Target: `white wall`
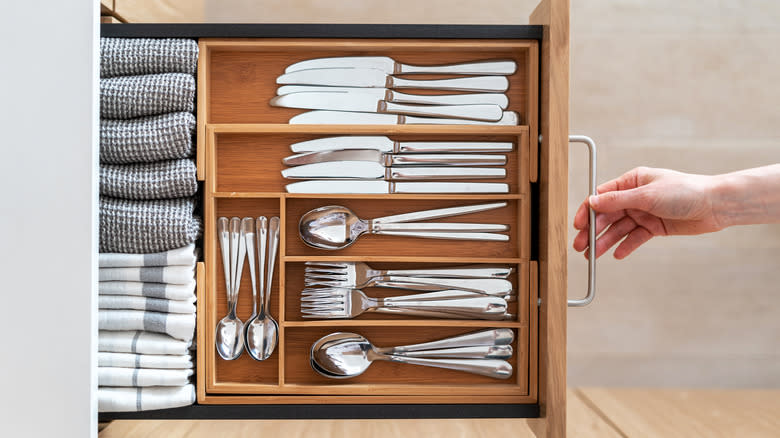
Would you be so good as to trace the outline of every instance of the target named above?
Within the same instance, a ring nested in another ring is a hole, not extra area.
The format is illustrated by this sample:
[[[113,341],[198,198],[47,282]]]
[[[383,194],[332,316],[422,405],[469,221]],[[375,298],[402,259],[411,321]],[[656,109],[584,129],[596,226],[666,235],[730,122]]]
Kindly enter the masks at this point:
[[[92,0],[40,0],[32,2],[6,0],[0,3],[0,136],[0,185],[0,272],[2,295],[0,306],[0,330],[3,342],[0,358],[2,394],[0,398],[0,437],[96,437],[96,406],[94,401],[96,328],[95,299],[97,239],[96,235],[97,85],[97,41],[98,3]]]

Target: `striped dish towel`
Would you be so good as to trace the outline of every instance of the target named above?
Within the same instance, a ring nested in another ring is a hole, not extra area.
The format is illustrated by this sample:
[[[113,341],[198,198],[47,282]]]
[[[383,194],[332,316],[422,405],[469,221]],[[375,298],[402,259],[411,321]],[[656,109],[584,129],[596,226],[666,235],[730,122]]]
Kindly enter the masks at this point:
[[[135,310],[98,309],[99,321],[98,330],[113,330],[117,331],[140,330],[166,334],[174,338],[188,342],[192,341],[195,327],[195,314],[180,314]]]
[[[97,392],[98,398],[98,412],[105,412],[142,411],[172,408],[191,405],[195,402],[195,387],[191,384],[178,387],[140,387],[136,388],[120,387],[99,387]]]
[[[191,347],[191,342],[183,341],[164,334],[141,331],[110,331],[100,330],[98,337],[98,351],[103,352],[135,353],[139,354],[160,355],[180,355],[187,354]]]
[[[193,137],[196,126],[196,117],[190,112],[175,112],[160,115],[124,120],[101,119],[100,124],[100,162],[108,164],[120,164],[142,162],[151,162],[190,157],[194,154]]]
[[[99,281],[126,281],[139,282],[160,283],[186,285],[194,279],[195,273],[195,266],[157,266],[155,267],[129,267],[99,268]]]
[[[138,368],[163,369],[191,369],[193,365],[191,354],[177,355],[156,355],[127,353],[107,352],[98,352],[98,367]]]
[[[165,39],[143,38],[100,38],[100,62],[101,66],[100,77],[107,77],[176,72],[195,74],[197,66],[198,54],[198,45],[196,41],[189,39],[179,39],[169,38]]]
[[[156,312],[179,313],[188,314],[195,313],[196,309],[194,295],[188,300],[173,300],[122,295],[98,295],[98,305],[99,309],[117,309],[142,310]]]
[[[174,300],[186,300],[194,296],[196,287],[196,283],[194,279],[187,284],[181,285],[158,283],[150,283],[119,281],[103,281],[98,283],[98,291],[100,295],[123,295],[165,299]]]
[[[196,166],[194,160],[187,158],[182,159],[163,161],[151,163],[118,164],[101,164],[99,186],[101,195],[127,199],[159,199],[189,197],[197,192]]]
[[[98,259],[98,264],[100,268],[120,267],[143,267],[166,266],[194,266],[197,261],[195,246],[194,243],[186,246],[162,252],[145,254],[107,253],[100,253]]]
[[[158,386],[182,386],[189,383],[189,377],[193,375],[193,369],[159,369],[137,368],[98,367],[98,386],[130,386],[135,387]]]
[[[196,85],[194,75],[185,73],[164,73],[134,76],[122,76],[110,78],[104,78],[100,80],[100,117],[104,119],[128,119],[174,112],[193,112]]]

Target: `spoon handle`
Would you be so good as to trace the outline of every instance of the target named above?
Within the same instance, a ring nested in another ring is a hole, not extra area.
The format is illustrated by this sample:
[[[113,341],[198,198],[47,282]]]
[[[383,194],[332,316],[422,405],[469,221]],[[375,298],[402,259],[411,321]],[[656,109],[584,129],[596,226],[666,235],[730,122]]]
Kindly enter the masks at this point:
[[[265,308],[267,313],[270,314],[270,301],[273,282],[273,276],[276,258],[279,242],[279,233],[280,221],[279,217],[272,217],[269,222],[269,242],[267,282],[265,300]]]
[[[232,280],[230,256],[230,241],[229,220],[225,217],[219,217],[217,224],[217,228],[222,258],[223,268],[225,279],[226,289],[226,293],[228,301],[228,308],[232,307]]]
[[[395,355],[379,355],[378,353],[377,358],[383,360],[394,362],[448,369],[472,373],[498,379],[507,379],[512,376],[513,370],[512,366],[508,361],[497,359],[435,359],[408,357]]]
[[[510,329],[504,327],[499,329],[490,329],[430,342],[403,346],[397,346],[392,349],[393,354],[404,352],[456,347],[487,345],[506,345],[511,344],[514,339],[514,332]]]
[[[373,234],[413,237],[438,239],[453,240],[465,240],[488,241],[509,241],[509,236],[504,234],[477,232],[435,232],[397,231],[378,231]]]
[[[253,305],[252,316],[256,315],[257,309],[257,288],[255,262],[255,242],[254,219],[251,217],[244,217],[241,223],[242,232],[245,243],[248,262],[250,270],[250,276],[253,298]]]
[[[429,358],[446,358],[469,359],[511,359],[513,352],[511,345],[501,345],[499,346],[480,346],[460,347],[432,350],[417,351],[398,354],[397,355],[408,357]]]
[[[444,208],[422,211],[402,214],[382,217],[373,219],[372,223],[395,223],[408,222],[420,220],[430,220],[439,218],[455,216],[473,213],[490,210],[507,206],[507,202],[490,203],[455,207]]]
[[[266,310],[265,307],[265,274],[266,254],[268,225],[268,220],[264,215],[257,218],[255,223],[258,255],[259,277],[260,304],[259,315],[259,319],[264,318]]]

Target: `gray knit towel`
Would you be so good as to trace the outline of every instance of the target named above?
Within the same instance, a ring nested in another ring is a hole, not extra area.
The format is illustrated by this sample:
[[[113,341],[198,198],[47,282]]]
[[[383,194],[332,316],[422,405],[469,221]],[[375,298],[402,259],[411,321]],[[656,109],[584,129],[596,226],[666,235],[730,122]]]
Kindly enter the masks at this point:
[[[176,112],[161,115],[125,120],[100,119],[100,163],[119,164],[139,162],[149,162],[190,157],[194,154],[193,137],[196,126],[196,118],[191,112]]]
[[[101,118],[108,119],[125,119],[183,111],[192,112],[194,108],[194,101],[196,85],[194,75],[183,73],[164,73],[160,74],[133,76],[123,76],[112,78],[105,78],[100,80],[100,110]]]
[[[198,53],[198,45],[196,41],[189,39],[116,38],[101,38],[100,42],[101,58],[101,77],[109,77],[135,75],[180,72],[194,75],[197,67]]]
[[[119,164],[100,164],[100,195],[128,199],[163,199],[187,197],[194,195],[197,191],[197,185],[196,166],[194,160],[188,158],[172,160],[149,163]]]
[[[97,391],[98,403],[98,412],[114,412],[156,410],[192,405],[196,399],[194,384],[188,384],[180,387],[141,387],[137,388],[131,387],[99,387]]]
[[[100,225],[100,252],[147,253],[166,251],[193,243],[199,236],[201,228],[201,220],[194,216],[195,198],[182,198],[158,200],[127,200],[101,196],[99,205]]]

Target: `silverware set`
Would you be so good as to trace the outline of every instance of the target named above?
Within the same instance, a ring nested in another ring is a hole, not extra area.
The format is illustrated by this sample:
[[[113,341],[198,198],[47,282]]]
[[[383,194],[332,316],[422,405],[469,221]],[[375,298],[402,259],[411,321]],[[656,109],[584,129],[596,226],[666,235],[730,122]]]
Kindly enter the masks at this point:
[[[509,100],[504,93],[509,87],[508,76],[516,72],[516,63],[510,60],[497,60],[433,66],[415,66],[399,63],[388,57],[355,56],[351,57],[321,58],[308,60],[288,66],[283,74],[277,78],[277,95],[269,102],[273,106],[315,110],[292,118],[289,123],[388,124],[440,124],[457,123],[517,125],[519,121],[516,113],[506,110]],[[395,76],[419,73],[455,75],[462,77],[443,79],[414,80]],[[457,91],[468,92],[442,95],[412,94],[398,92],[397,89],[411,89]],[[380,117],[364,117],[360,113]]]
[[[256,219],[249,217],[241,219],[237,217],[230,218],[220,217],[217,222],[217,232],[219,239],[226,285],[228,309],[228,314],[216,325],[215,344],[218,354],[225,360],[237,359],[245,348],[252,358],[259,361],[266,360],[273,352],[278,342],[278,324],[270,314],[270,299],[273,281],[273,274],[279,242],[279,217],[273,217],[269,220],[262,216]],[[236,315],[236,311],[244,262],[248,257],[253,296],[253,312],[245,324]],[[257,254],[259,273],[260,307],[258,312],[258,284],[256,280],[255,254]],[[266,247],[268,247],[268,263],[266,268]]]
[[[514,339],[514,332],[510,329],[489,329],[426,343],[392,347],[377,347],[361,334],[338,332],[329,334],[316,341],[312,346],[310,352],[310,365],[319,374],[329,378],[344,379],[358,376],[367,370],[372,363],[378,360],[456,370],[499,379],[508,379],[513,374],[513,366],[505,359],[510,359],[513,353],[511,345]]]

